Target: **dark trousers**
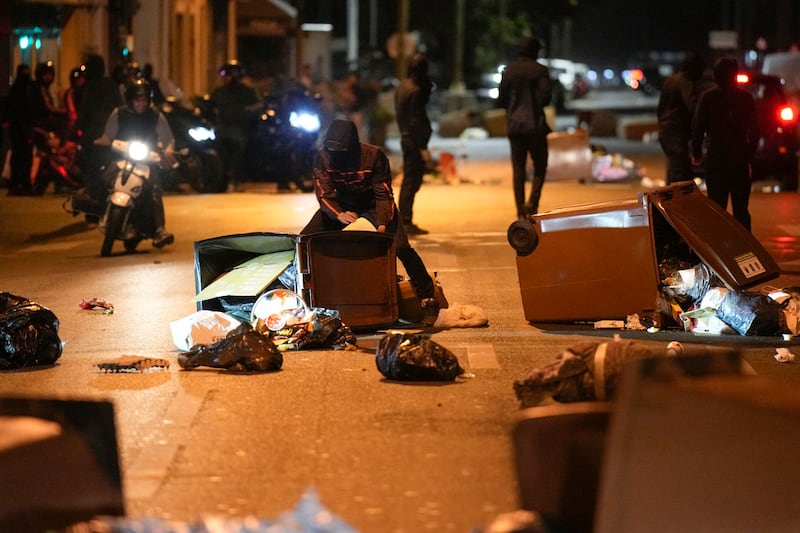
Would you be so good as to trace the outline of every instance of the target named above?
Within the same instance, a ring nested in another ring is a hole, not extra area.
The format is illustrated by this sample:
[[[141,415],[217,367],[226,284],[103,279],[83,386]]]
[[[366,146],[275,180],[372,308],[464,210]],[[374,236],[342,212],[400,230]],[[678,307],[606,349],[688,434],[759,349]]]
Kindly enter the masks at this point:
[[[509,136],[513,177],[513,192],[518,216],[537,213],[542,189],[545,179],[548,161],[548,150],[546,134],[542,133]],[[533,184],[527,202],[525,200],[526,166],[529,154],[533,164]]]
[[[9,194],[28,194],[31,190],[31,179],[30,175],[33,161],[33,144],[31,138],[21,131],[11,130],[10,135],[10,146],[11,150],[10,163]]]
[[[706,177],[707,197],[726,210],[730,198],[733,216],[747,229],[751,230],[751,218],[748,207],[751,189],[750,168],[748,164],[732,166],[710,166],[706,164],[705,171]]]
[[[386,227],[386,232],[394,235],[395,240],[397,257],[401,262],[418,297],[422,299],[432,297],[434,293],[434,283],[421,258],[409,242],[402,223],[399,217],[394,217],[393,221]],[[303,235],[329,231],[336,231],[344,229],[346,225],[325,215],[322,210],[318,210],[299,234]],[[376,210],[374,208],[369,210],[358,213],[360,217],[364,218],[377,228]]]
[[[410,139],[404,138],[401,141],[403,161],[403,177],[399,197],[399,209],[402,219],[406,223],[411,223],[413,219],[413,206],[416,194],[419,190],[422,184],[425,170],[425,162],[422,156],[420,148]]]
[[[659,142],[667,160],[666,177],[666,183],[669,184],[682,181],[688,181],[694,179],[694,172],[690,161],[689,144],[689,139],[685,134],[664,131],[659,134]]]

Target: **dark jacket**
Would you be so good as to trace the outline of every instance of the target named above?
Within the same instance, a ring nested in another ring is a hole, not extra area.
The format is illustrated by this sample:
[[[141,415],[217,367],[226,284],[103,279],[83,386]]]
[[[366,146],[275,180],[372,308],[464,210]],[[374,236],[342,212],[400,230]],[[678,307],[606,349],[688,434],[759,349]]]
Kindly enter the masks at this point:
[[[548,68],[536,61],[533,57],[521,56],[509,65],[503,72],[499,88],[498,105],[507,110],[507,129],[509,135],[531,134],[538,133],[545,135],[551,131],[545,117],[544,108],[552,102],[552,86]]]
[[[395,108],[397,124],[402,137],[411,140],[418,149],[426,149],[432,133],[432,128],[426,109],[431,94],[432,84],[428,79],[419,80],[413,77],[408,77],[401,81],[395,92]]]
[[[360,214],[371,209],[376,209],[377,225],[388,225],[395,217],[395,206],[391,181],[390,165],[387,157],[379,147],[359,142],[356,127],[351,121],[335,120],[327,132],[322,148],[318,152],[314,166],[315,192],[322,210],[328,218],[336,219],[339,213],[346,211],[353,211]],[[325,147],[331,140],[338,145],[339,151],[330,151]]]
[[[693,123],[691,143],[692,156],[701,158],[704,142],[706,150],[704,160],[706,166],[721,167],[737,166],[749,162],[754,154],[759,135],[757,115],[753,98],[748,92],[736,87],[716,87],[707,90],[700,95]]]

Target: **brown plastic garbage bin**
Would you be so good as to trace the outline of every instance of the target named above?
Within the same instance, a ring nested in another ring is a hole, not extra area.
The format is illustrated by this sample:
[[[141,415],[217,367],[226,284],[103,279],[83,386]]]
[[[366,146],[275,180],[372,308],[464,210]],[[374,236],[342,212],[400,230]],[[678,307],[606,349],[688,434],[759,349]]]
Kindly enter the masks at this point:
[[[249,317],[249,309],[261,291],[274,287],[276,283],[299,293],[309,306],[338,310],[344,324],[354,329],[388,326],[398,321],[397,270],[394,237],[385,233],[349,230],[301,235],[270,233],[253,233],[223,236],[195,242],[195,284],[198,295],[211,284],[248,262],[269,254],[292,251],[286,273],[275,281],[268,277],[276,274],[274,267],[255,268],[248,272],[264,278],[241,281],[241,275],[236,278],[239,285],[226,287],[224,296],[212,296],[197,301],[197,309],[224,311],[240,318],[236,313],[244,313]]]
[[[369,231],[356,231],[350,230],[301,235],[298,240],[297,263],[298,291],[309,305],[339,310],[344,323],[354,329],[389,326],[398,320],[397,271],[394,235]]]
[[[635,313],[656,318],[660,279],[658,266],[665,258],[677,258],[696,263],[705,263],[730,290],[742,290],[779,276],[779,269],[774,260],[755,238],[729,214],[707,198],[692,182],[682,182],[637,195],[633,199],[567,207],[543,213],[512,223],[508,231],[508,240],[517,253],[517,268],[525,318],[532,322],[570,322],[625,318]]]

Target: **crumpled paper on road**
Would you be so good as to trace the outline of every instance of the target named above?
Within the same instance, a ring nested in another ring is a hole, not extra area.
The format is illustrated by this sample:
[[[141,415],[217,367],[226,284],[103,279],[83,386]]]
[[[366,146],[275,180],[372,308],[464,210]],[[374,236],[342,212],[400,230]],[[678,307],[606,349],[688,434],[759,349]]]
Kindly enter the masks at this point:
[[[222,339],[241,324],[239,320],[228,314],[217,311],[201,310],[183,318],[170,322],[170,326],[173,342],[179,350],[186,351],[197,345],[205,345],[214,343]]]

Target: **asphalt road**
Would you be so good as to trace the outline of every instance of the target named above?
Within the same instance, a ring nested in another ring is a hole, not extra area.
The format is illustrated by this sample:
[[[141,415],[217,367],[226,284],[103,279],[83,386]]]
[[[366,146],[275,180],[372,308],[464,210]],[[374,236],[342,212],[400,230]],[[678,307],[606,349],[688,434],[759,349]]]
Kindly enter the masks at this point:
[[[487,141],[437,140],[439,150],[463,149],[467,155],[455,181],[427,181],[417,198],[417,223],[432,232],[413,241],[429,270],[436,271],[451,305],[474,304],[486,312],[490,325],[480,328],[454,328],[433,333],[433,339],[455,353],[468,375],[452,383],[411,383],[386,381],[375,368],[374,347],[378,335],[362,335],[358,351],[311,350],[286,353],[280,372],[237,376],[213,369],[180,371],[168,324],[194,312],[193,242],[210,237],[258,231],[296,234],[317,207],[312,194],[277,194],[269,184],[248,184],[242,192],[215,195],[169,194],[165,199],[169,227],[176,235],[176,244],[159,251],[143,243],[139,253],[100,258],[101,233],[61,210],[61,196],[0,198],[0,288],[49,306],[60,320],[64,354],[54,367],[0,373],[0,396],[108,399],[114,402],[127,515],[189,521],[208,515],[272,518],[294,507],[304,490],[315,487],[324,506],[357,529],[366,532],[471,531],[482,527],[498,514],[518,508],[510,435],[519,407],[512,385],[577,341],[614,334],[569,327],[551,331],[529,324],[524,318],[517,279],[515,254],[506,241],[506,231],[514,216],[506,142],[496,139]],[[800,196],[756,192],[752,200],[754,232],[782,266],[785,275],[771,283],[788,287],[800,278]],[[640,181],[600,184],[566,180],[549,182],[543,192],[542,209],[634,197],[643,188]],[[758,374],[798,384],[797,365],[778,364],[773,357],[776,346],[795,346],[775,339],[733,337],[695,340],[736,346]],[[143,374],[104,374],[95,365],[123,355],[167,358],[170,370]],[[629,153],[654,176],[664,173],[656,149],[638,146]],[[78,302],[95,296],[114,303],[114,314],[100,314],[80,309]],[[658,349],[664,348],[673,335],[663,332],[639,340]],[[678,331],[674,337],[692,341]]]

